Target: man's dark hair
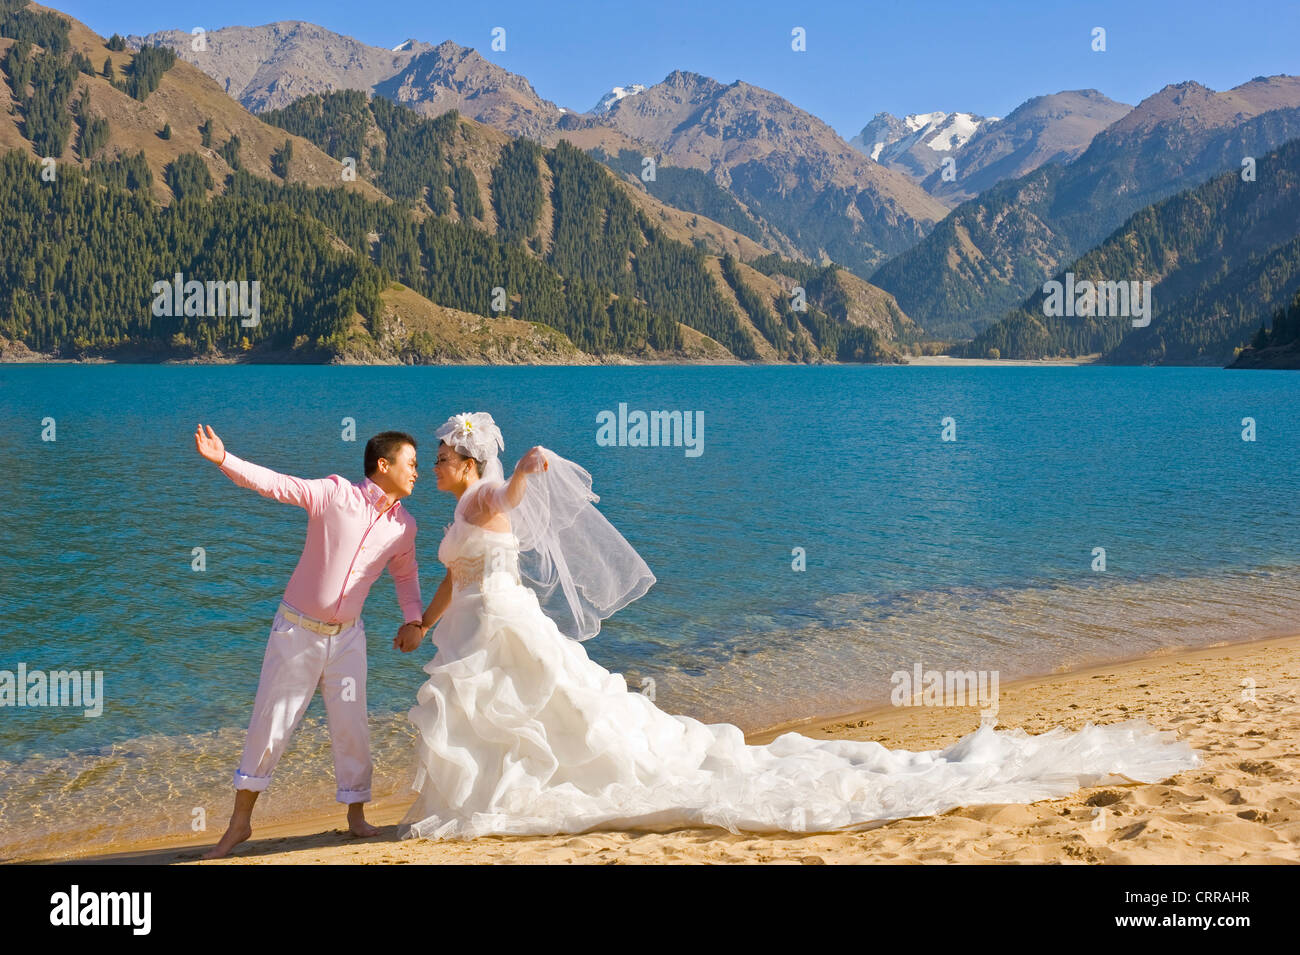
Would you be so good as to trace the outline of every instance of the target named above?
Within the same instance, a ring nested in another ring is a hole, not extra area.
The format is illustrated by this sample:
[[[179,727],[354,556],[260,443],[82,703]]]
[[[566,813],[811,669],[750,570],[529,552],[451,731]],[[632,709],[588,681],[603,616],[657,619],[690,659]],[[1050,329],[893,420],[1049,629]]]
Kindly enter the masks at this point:
[[[370,438],[366,445],[364,455],[364,472],[367,477],[372,477],[377,471],[380,458],[388,460],[390,464],[395,463],[396,456],[402,445],[409,444],[414,449],[418,448],[416,441],[411,435],[398,431],[384,431]]]

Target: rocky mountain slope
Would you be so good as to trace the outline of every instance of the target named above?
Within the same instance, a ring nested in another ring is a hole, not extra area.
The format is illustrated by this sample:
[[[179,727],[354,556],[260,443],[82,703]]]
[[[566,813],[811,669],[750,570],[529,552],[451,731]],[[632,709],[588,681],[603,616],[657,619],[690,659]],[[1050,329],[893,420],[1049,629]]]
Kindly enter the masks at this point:
[[[126,36],[128,48],[162,45],[173,49],[179,57],[214,77],[225,93],[253,112],[282,107],[305,95],[343,89],[371,89],[375,84],[392,77],[433,47],[418,41],[407,41],[399,51],[381,49],[304,21],[282,21],[255,27],[233,26],[207,31],[203,37],[203,49],[195,50],[195,36],[183,30],[162,30],[143,36]]]
[[[1031,98],[1003,119],[981,125],[955,155],[955,177],[945,178],[941,169],[934,170],[921,183],[927,191],[941,199],[959,202],[969,199],[1005,180],[1019,178],[1048,163],[1068,163],[1082,154],[1100,132],[1128,113],[1132,107],[1112,100],[1095,90],[1079,90]]]

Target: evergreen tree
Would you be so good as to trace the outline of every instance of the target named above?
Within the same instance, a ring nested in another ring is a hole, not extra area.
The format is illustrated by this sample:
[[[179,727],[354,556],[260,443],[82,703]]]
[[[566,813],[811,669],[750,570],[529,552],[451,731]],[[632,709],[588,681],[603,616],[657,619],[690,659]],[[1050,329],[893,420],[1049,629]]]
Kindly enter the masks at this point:
[[[337,249],[321,223],[295,213],[283,204],[196,195],[162,209],[146,190],[130,191],[85,177],[74,167],[61,171],[57,190],[40,181],[38,165],[15,149],[0,157],[0,304],[0,332],[35,349],[69,354],[80,348],[103,349],[125,344],[155,344],[164,351],[178,334],[202,348],[236,346],[245,335],[253,345],[266,341],[288,348],[301,335],[330,351],[342,346],[348,320],[356,310],[372,320],[386,278],[362,257]],[[153,315],[154,283],[170,283],[175,272],[202,282],[259,281],[261,289],[261,324],[245,328],[234,315]],[[170,182],[200,180],[201,159],[186,153],[167,169]],[[48,228],[32,229],[31,222],[48,223]]]
[[[165,168],[165,181],[179,202],[191,196],[204,196],[214,185],[210,172],[200,156],[194,153],[182,153]]]
[[[484,214],[484,208],[477,180],[470,168],[463,164],[456,164],[452,170],[452,184],[458,213],[462,219],[474,218],[482,221]]]
[[[535,229],[543,203],[541,183],[541,150],[538,144],[524,137],[509,142],[502,150],[492,174],[491,191],[498,227],[498,235],[503,241],[523,244]]]
[[[109,135],[109,125],[106,119],[86,115],[85,108],[87,104],[83,101],[78,118],[80,129],[78,143],[78,150],[82,159],[88,159],[108,142]]]
[[[89,174],[90,178],[119,190],[149,194],[152,183],[152,173],[142,150],[124,155],[111,160],[97,159],[91,163]]]
[[[239,154],[241,146],[240,140],[238,136],[232,134],[225,144],[218,151],[218,153],[233,171],[238,171],[241,167],[241,162]]]
[[[271,171],[277,176],[283,179],[288,178],[289,164],[293,154],[292,140],[286,139],[282,147],[271,154]]]
[[[13,39],[41,47],[47,53],[61,59],[69,48],[69,24],[59,15],[51,11],[39,11],[32,9],[27,0],[0,0],[0,36]]]
[[[143,101],[157,88],[163,74],[174,65],[176,57],[174,51],[167,47],[155,46],[147,46],[140,49],[132,59],[126,86],[126,92],[135,99]]]
[[[41,156],[61,157],[71,132],[71,114],[68,108],[69,100],[78,72],[68,57],[50,51],[36,52],[29,41],[21,39],[10,46],[3,65],[15,101],[20,108],[23,118],[21,126],[23,134]]]
[[[1269,336],[1266,328],[1265,323],[1261,322],[1259,329],[1251,343],[1250,347],[1257,350],[1261,350],[1267,347]]]

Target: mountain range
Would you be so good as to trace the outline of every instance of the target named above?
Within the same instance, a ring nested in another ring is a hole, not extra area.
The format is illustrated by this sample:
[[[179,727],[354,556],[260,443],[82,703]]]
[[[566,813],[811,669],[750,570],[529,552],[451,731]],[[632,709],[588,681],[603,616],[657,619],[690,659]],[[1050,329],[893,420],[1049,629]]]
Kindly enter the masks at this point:
[[[1030,98],[1004,119],[960,112],[912,114],[900,119],[888,113],[878,113],[848,144],[882,165],[908,175],[947,206],[967,200],[1005,180],[1019,178],[1048,163],[1067,163],[1082,153],[1098,133],[1127,113],[1132,107],[1114,101],[1095,90],[1077,90]]]
[[[525,136],[549,147],[565,138],[585,149],[632,150],[678,168],[699,168],[812,260],[832,259],[864,278],[881,262],[922,238],[948,210],[907,177],[868,161],[847,145],[829,126],[776,94],[739,80],[728,85],[689,71],[675,71],[650,88],[618,87],[589,114],[564,109],[538,95],[529,81],[448,40],[434,47],[417,46],[400,53],[364,45],[310,24],[287,22],[252,28],[226,28],[208,32],[204,51],[194,51],[190,34],[174,30],[127,38],[131,46],[164,45],[223,83],[229,81],[231,94],[253,112],[279,107],[306,94],[356,88],[391,99],[432,117],[449,109],[514,136]]]
[[[954,209],[927,237],[874,272],[871,281],[894,293],[904,309],[933,334],[954,338],[971,337],[1014,307],[1061,266],[1086,252],[1142,207],[1194,186],[1227,169],[1239,169],[1246,158],[1261,156],[1300,134],[1300,77],[1260,77],[1222,93],[1190,81],[1168,86],[1149,97],[1096,135],[1083,153],[1066,164],[1049,163],[1024,176],[1000,182]]]
[[[56,157],[115,187],[146,193],[164,209],[183,194],[287,204],[333,233],[336,245],[372,263],[432,307],[482,311],[481,298],[466,285],[440,286],[418,261],[438,242],[467,252],[488,237],[479,257],[501,257],[520,281],[556,285],[545,300],[513,296],[507,314],[558,330],[574,350],[599,356],[704,353],[736,360],[892,360],[924,339],[948,340],[962,354],[1080,354],[1097,347],[1110,362],[1230,361],[1256,320],[1285,310],[1289,277],[1285,235],[1243,260],[1170,224],[1168,205],[1231,171],[1271,156],[1300,133],[1300,79],[1263,76],[1221,93],[1189,81],[1167,86],[1132,108],[1089,89],[1031,98],[1002,119],[972,112],[880,113],[847,143],[822,121],[771,90],[678,69],[657,83],[615,86],[586,113],[562,107],[540,96],[528,81],[459,44],[408,39],[385,50],[301,21],[103,40],[72,20],[22,0],[0,0],[9,13],[0,43],[7,83],[0,86],[0,148]],[[1165,304],[1176,294],[1186,315],[1122,336],[1032,319],[1035,290],[1048,278],[1088,265],[1093,249],[1112,265],[1123,258],[1109,243],[1120,228],[1127,240],[1186,260],[1180,269],[1141,265]],[[1208,191],[1197,201],[1212,236],[1251,220],[1240,208],[1247,194]],[[691,250],[696,299],[665,297],[658,265],[683,254]],[[562,193],[594,188],[583,207],[608,223],[605,236],[576,232]],[[339,215],[343,207],[373,223],[367,239]],[[363,334],[377,347],[374,316],[359,308]],[[646,249],[657,250],[631,285],[612,262],[638,273]],[[351,334],[310,335],[338,352]],[[796,315],[787,299],[802,288],[811,311]],[[581,297],[578,319],[557,307],[566,296]],[[64,42],[50,17],[69,22]],[[610,297],[598,318],[596,288]],[[1170,231],[1188,247],[1161,245]],[[392,215],[409,217],[413,239]]]

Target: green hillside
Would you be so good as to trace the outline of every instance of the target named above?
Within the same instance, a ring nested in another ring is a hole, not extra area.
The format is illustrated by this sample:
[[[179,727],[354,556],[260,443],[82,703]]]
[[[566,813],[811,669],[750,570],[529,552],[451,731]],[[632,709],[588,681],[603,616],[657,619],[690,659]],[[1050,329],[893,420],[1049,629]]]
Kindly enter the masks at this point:
[[[1300,142],[1296,139],[1258,160],[1253,182],[1236,172],[1225,173],[1201,185],[1139,211],[1096,248],[1053,277],[1062,283],[1070,272],[1077,281],[1151,282],[1153,305],[1148,326],[1136,327],[1125,317],[1050,317],[1044,314],[1045,293],[1038,289],[1015,311],[979,335],[959,352],[968,357],[984,357],[995,348],[1003,359],[1100,353],[1104,362],[1131,364],[1225,364],[1233,359],[1235,350],[1247,345],[1264,318],[1288,304],[1300,284]]]

